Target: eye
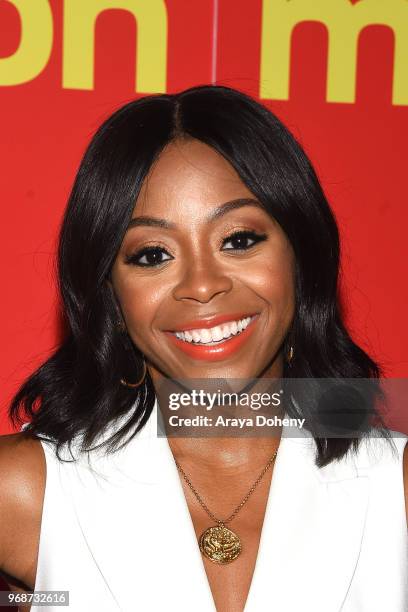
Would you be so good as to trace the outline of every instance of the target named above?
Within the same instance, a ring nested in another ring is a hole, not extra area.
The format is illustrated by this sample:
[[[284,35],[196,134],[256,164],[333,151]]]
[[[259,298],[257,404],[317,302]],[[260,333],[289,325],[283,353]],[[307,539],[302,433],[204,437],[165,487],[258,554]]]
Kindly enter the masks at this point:
[[[135,265],[141,267],[156,267],[160,265],[166,261],[173,259],[164,249],[160,247],[148,247],[141,250],[136,253],[129,256],[125,260],[127,264]]]
[[[258,234],[254,231],[242,230],[234,233],[223,241],[224,250],[247,250],[256,244],[263,241],[267,239],[266,234]],[[232,247],[224,248],[228,244],[234,245]]]

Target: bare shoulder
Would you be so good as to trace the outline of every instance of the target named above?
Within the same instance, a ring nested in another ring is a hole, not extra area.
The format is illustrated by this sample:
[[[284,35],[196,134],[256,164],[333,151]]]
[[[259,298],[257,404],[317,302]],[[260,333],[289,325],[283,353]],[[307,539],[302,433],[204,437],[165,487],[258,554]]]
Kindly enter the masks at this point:
[[[408,441],[405,445],[405,447],[403,457],[403,470],[404,478],[405,498],[405,502],[407,517],[407,528],[408,526]]]
[[[25,506],[29,505],[31,510],[33,501],[45,482],[45,461],[44,454],[40,441],[35,439],[26,437],[23,433],[17,433],[8,435],[0,436],[0,472],[2,485],[0,491],[0,499],[2,504],[8,501],[11,503],[18,501],[20,506]]]
[[[22,433],[0,436],[0,570],[24,582],[29,577],[35,563],[41,523],[42,509],[45,488],[46,474],[46,463],[41,443],[37,440],[26,436]]]

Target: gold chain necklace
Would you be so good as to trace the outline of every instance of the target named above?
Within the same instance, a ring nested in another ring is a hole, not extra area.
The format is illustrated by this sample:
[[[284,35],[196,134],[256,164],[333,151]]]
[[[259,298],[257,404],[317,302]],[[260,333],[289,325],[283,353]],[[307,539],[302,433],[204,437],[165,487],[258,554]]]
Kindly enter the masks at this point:
[[[226,564],[236,559],[242,551],[242,546],[241,541],[238,535],[226,527],[225,525],[234,519],[237,514],[246,503],[263,477],[271,466],[276,457],[278,450],[276,450],[244,498],[227,519],[221,520],[215,517],[198,493],[184,471],[175,459],[175,463],[182,476],[200,504],[209,516],[217,525],[207,528],[201,535],[198,541],[201,552],[211,561],[221,564]]]

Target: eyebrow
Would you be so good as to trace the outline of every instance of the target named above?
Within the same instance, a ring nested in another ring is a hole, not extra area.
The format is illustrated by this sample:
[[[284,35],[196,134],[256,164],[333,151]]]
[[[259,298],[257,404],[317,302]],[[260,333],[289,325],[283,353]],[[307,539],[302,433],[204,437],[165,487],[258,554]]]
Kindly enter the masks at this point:
[[[251,206],[263,209],[262,205],[255,199],[250,198],[241,198],[226,202],[212,211],[211,212],[206,219],[207,224],[223,216],[233,210],[236,210],[245,206]],[[178,225],[165,219],[147,216],[140,216],[132,219],[129,223],[127,230],[139,226],[158,227],[166,229],[176,229]]]

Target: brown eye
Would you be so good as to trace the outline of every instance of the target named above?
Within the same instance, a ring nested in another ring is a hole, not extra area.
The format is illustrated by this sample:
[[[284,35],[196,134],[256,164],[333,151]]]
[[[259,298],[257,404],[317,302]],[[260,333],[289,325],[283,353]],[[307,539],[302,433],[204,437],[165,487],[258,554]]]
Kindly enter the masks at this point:
[[[240,231],[236,232],[223,241],[224,250],[247,250],[256,244],[267,239],[266,234],[257,234],[256,232],[248,231]],[[226,244],[231,244],[231,247],[225,248]]]
[[[148,247],[126,258],[126,263],[142,267],[154,267],[160,265],[166,261],[167,261],[173,258],[163,249],[159,247]]]

